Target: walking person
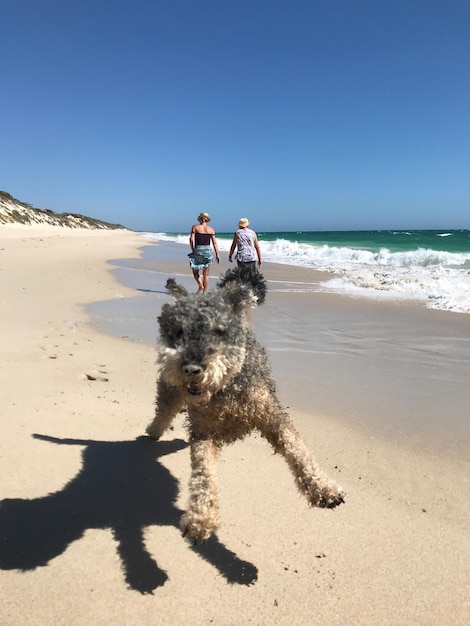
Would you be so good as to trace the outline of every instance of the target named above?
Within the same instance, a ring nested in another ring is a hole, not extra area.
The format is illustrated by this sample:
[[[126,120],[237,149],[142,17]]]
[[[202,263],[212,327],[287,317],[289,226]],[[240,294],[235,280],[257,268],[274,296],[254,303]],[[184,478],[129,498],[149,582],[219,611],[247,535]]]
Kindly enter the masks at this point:
[[[211,249],[211,242],[214,249],[217,263],[221,262],[220,261],[219,253],[214,229],[208,225],[211,219],[208,213],[202,212],[197,219],[199,223],[192,226],[190,237],[189,239],[192,252],[188,256],[195,281],[196,280],[198,287],[196,294],[206,293],[209,285],[209,270],[210,266],[213,262],[213,257]],[[202,270],[202,277],[199,275]]]
[[[256,263],[260,268],[262,263],[261,258],[261,253],[256,232],[248,228],[250,221],[246,218],[240,218],[238,225],[239,229],[235,232],[229,254],[229,262],[232,262],[232,258],[236,248],[237,250],[236,256],[238,267],[251,267],[254,271],[256,268]]]

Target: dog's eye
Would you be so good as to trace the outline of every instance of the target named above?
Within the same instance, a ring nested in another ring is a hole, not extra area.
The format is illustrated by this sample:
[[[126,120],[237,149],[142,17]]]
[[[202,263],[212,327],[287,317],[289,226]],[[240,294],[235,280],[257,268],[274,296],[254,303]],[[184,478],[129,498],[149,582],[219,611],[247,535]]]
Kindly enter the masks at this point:
[[[227,331],[225,328],[221,327],[217,327],[213,329],[213,332],[216,336],[221,337],[225,337],[227,333]]]
[[[184,334],[182,329],[176,329],[169,337],[169,342],[171,346],[175,346],[183,338],[183,334]]]

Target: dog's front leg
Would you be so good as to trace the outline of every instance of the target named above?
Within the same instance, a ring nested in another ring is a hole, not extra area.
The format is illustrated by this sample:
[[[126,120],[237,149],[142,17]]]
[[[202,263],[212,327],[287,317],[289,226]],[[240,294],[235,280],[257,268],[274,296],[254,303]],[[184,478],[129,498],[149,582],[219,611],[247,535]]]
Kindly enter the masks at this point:
[[[259,429],[261,433],[269,442],[276,452],[283,455],[295,479],[296,484],[299,490],[307,499],[311,506],[332,508],[344,502],[344,493],[341,487],[335,482],[329,479],[320,469],[293,424],[289,416],[280,409],[271,411],[270,419],[260,424]]]
[[[196,540],[203,540],[207,539],[216,532],[220,524],[220,520],[217,485],[216,480],[216,465],[221,448],[212,439],[196,439],[191,436],[191,475],[189,483],[189,501],[187,510],[181,517],[180,527],[184,535],[188,535]]]
[[[146,429],[147,434],[154,439],[158,440],[169,426],[176,415],[183,407],[180,392],[177,388],[170,385],[160,376],[157,383],[157,392],[155,412],[155,416],[153,420]]]

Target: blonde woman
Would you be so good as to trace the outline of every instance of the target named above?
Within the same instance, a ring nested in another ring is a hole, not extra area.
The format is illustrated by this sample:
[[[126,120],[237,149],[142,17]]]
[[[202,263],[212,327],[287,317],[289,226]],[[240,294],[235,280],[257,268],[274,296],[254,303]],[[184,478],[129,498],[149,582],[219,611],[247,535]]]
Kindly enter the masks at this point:
[[[210,266],[213,262],[213,257],[211,249],[211,242],[214,249],[217,264],[220,260],[217,243],[214,229],[208,225],[211,219],[208,213],[202,212],[197,218],[198,224],[193,225],[191,230],[190,239],[189,239],[192,252],[189,254],[190,266],[198,286],[196,293],[197,295],[206,293],[209,285],[209,270]],[[202,271],[202,279],[199,273]]]

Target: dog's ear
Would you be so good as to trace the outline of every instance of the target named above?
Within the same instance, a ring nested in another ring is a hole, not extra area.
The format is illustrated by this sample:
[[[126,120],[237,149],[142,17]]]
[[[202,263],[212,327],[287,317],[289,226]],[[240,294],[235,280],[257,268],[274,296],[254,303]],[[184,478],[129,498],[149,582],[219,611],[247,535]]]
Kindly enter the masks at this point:
[[[173,297],[177,298],[182,297],[189,295],[187,290],[182,286],[176,283],[176,282],[173,278],[169,278],[166,283],[166,287]]]
[[[217,284],[217,288],[223,293],[225,299],[229,300],[232,305],[235,309],[253,308],[262,304],[265,300],[267,289],[267,284],[265,278],[257,271],[249,267],[243,268],[230,269],[223,275]]]

